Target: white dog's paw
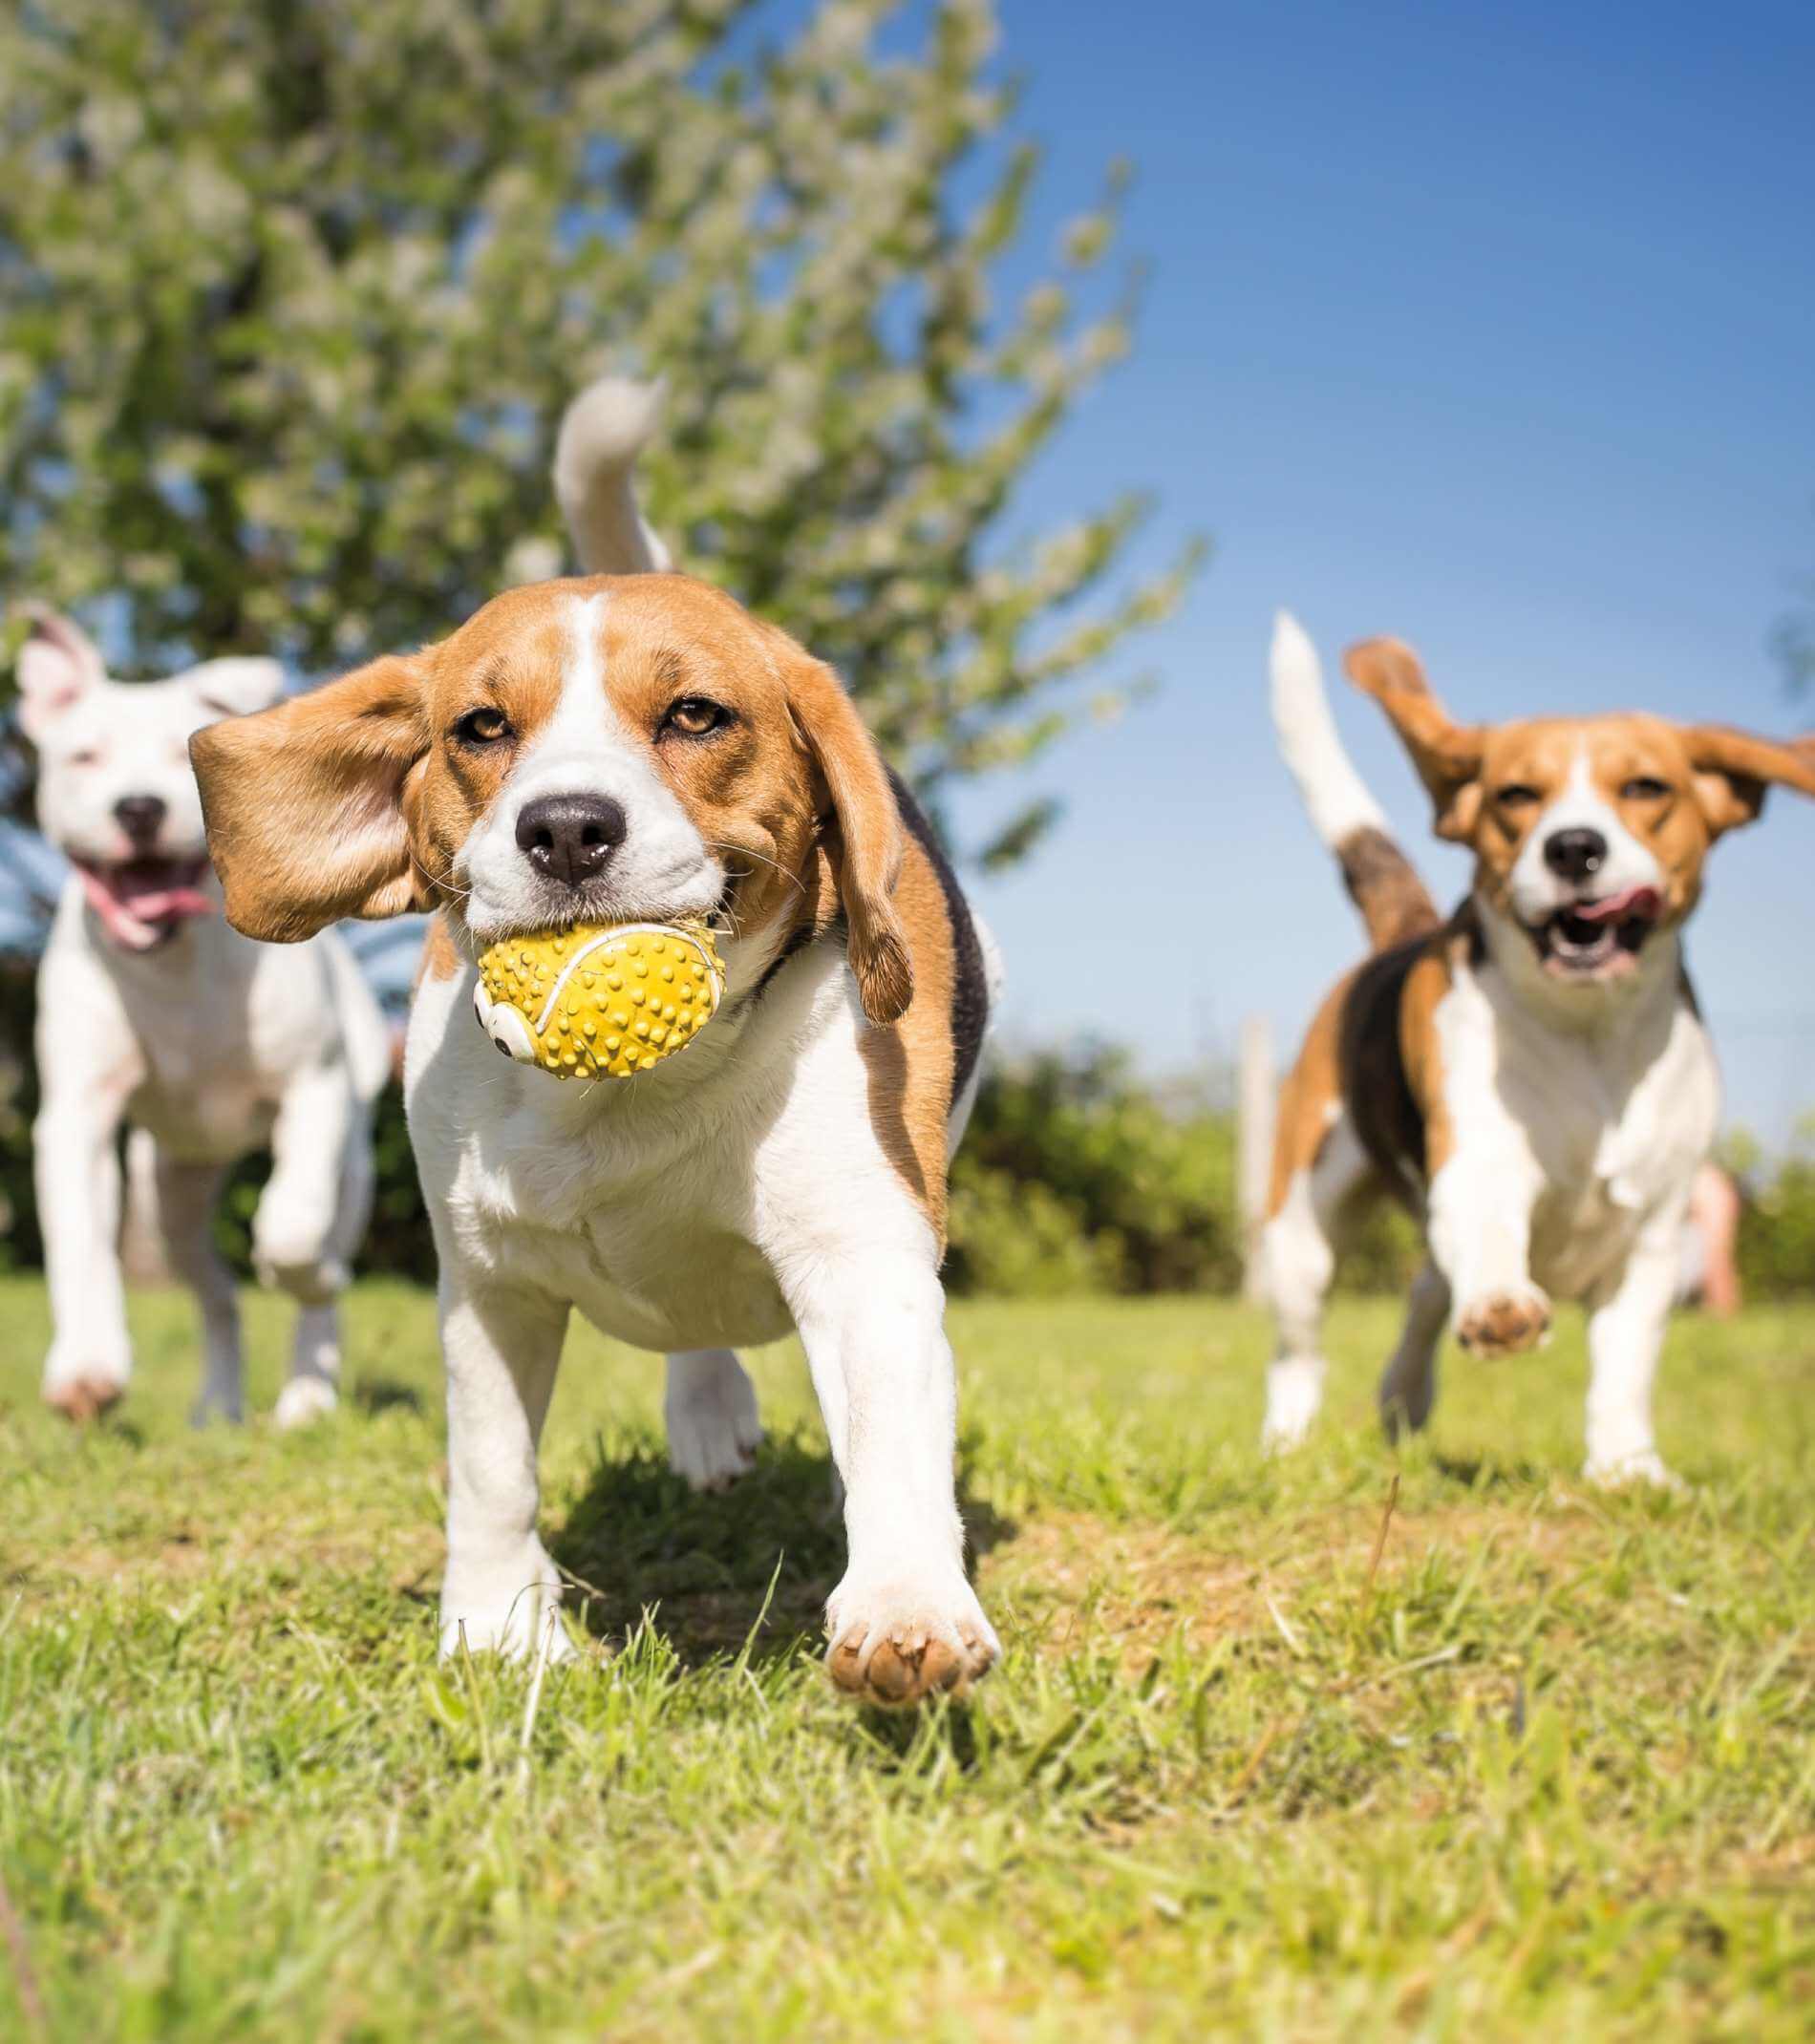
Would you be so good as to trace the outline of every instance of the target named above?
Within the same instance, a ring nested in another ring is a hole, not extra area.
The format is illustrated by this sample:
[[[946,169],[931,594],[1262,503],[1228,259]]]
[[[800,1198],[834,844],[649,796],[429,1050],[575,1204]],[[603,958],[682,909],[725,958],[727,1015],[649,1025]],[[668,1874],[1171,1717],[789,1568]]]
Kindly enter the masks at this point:
[[[961,1694],[1001,1655],[1000,1642],[963,1574],[955,1568],[925,1578],[868,1579],[848,1573],[828,1601],[826,1665],[834,1682],[842,1690],[866,1703],[884,1707],[910,1706],[941,1692]]]
[[[728,1487],[752,1468],[762,1436],[755,1386],[730,1350],[671,1355],[669,1359],[665,1409],[671,1467],[696,1491],[717,1491]]]
[[[537,1542],[517,1568],[492,1567],[485,1571],[485,1585],[471,1592],[451,1581],[442,1591],[439,1651],[443,1659],[459,1655],[462,1641],[468,1653],[495,1653],[509,1660],[527,1661],[539,1656],[549,1663],[568,1659],[575,1651],[561,1621],[562,1583],[551,1560]]]
[[[1475,1295],[1456,1314],[1455,1331],[1459,1343],[1470,1353],[1487,1360],[1531,1352],[1547,1340],[1551,1329],[1551,1305],[1547,1295],[1536,1286],[1525,1280],[1514,1285]]]
[[[97,1419],[122,1398],[130,1374],[130,1356],[113,1352],[105,1343],[85,1344],[59,1339],[53,1343],[46,1361],[42,1384],[43,1400],[74,1422],[84,1423]]]
[[[253,1257],[256,1275],[264,1287],[286,1293],[306,1308],[330,1305],[351,1282],[351,1269],[343,1260],[299,1248],[273,1247],[262,1241],[256,1241]]]
[[[1655,1448],[1647,1448],[1624,1454],[1590,1454],[1583,1473],[1587,1480],[1602,1488],[1615,1488],[1631,1485],[1644,1485],[1677,1494],[1685,1493],[1687,1487],[1664,1463]]]
[[[305,1427],[333,1413],[338,1406],[338,1393],[334,1384],[323,1376],[294,1376],[286,1383],[273,1410],[273,1423],[279,1431],[288,1431]]]

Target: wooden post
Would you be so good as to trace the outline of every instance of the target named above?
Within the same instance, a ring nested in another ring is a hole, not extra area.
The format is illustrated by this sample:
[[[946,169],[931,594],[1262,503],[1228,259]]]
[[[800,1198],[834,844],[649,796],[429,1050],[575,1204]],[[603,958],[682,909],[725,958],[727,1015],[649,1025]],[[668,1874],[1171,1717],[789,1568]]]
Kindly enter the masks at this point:
[[[1257,1252],[1259,1232],[1265,1218],[1270,1180],[1276,1086],[1271,1030],[1267,1017],[1256,1014],[1244,1018],[1239,1036],[1237,1085],[1237,1201],[1244,1253],[1244,1298],[1255,1303],[1261,1296]]]

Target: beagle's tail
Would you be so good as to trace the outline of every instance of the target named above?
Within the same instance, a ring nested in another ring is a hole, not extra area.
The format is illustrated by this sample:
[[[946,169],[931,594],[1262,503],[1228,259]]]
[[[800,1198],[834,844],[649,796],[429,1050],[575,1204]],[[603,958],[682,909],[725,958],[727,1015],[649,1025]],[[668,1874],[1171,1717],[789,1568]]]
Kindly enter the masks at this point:
[[[1383,950],[1438,926],[1441,919],[1422,881],[1390,834],[1387,819],[1359,777],[1342,745],[1325,694],[1317,653],[1307,634],[1288,611],[1277,612],[1270,654],[1270,701],[1283,756],[1299,788],[1314,828],[1337,858],[1348,891],[1362,914],[1374,950]]]
[[[672,565],[668,550],[641,517],[633,489],[635,460],[654,430],[661,405],[662,387],[609,376],[590,385],[568,405],[558,435],[553,466],[554,486],[583,569],[587,573],[615,574],[666,570]]]

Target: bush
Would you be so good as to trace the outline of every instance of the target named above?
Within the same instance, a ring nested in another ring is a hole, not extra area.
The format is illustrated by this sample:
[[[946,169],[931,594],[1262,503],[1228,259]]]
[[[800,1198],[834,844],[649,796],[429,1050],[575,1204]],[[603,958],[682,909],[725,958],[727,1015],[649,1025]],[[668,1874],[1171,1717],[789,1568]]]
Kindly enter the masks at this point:
[[[1795,1130],[1790,1149],[1767,1177],[1761,1170],[1757,1146],[1741,1135],[1728,1143],[1724,1160],[1741,1182],[1742,1198],[1737,1253],[1744,1297],[1780,1298],[1807,1294],[1815,1288],[1815,1118],[1805,1118]]]
[[[954,1290],[1029,1295],[1073,1290],[1126,1292],[1234,1289],[1242,1260],[1234,1200],[1233,1118],[1205,1086],[1156,1087],[1138,1078],[1125,1053],[1097,1044],[1072,1055],[1044,1052],[987,1074],[953,1173],[949,1282]]]

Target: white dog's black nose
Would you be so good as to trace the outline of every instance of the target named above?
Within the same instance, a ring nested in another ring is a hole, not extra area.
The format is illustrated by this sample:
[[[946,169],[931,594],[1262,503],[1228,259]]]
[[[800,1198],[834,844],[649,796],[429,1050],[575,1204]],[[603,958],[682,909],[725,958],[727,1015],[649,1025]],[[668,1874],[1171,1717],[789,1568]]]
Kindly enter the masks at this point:
[[[518,817],[515,835],[517,843],[536,872],[575,888],[597,874],[628,835],[628,822],[621,804],[608,797],[576,794],[546,797],[526,804]]]
[[[1609,849],[1607,841],[1600,831],[1585,827],[1573,827],[1558,831],[1549,836],[1544,846],[1544,860],[1552,871],[1569,881],[1579,882],[1594,874],[1605,863]]]
[[[123,832],[136,848],[146,848],[154,841],[167,813],[167,804],[161,798],[146,795],[135,795],[123,798],[115,804],[113,815]]]

